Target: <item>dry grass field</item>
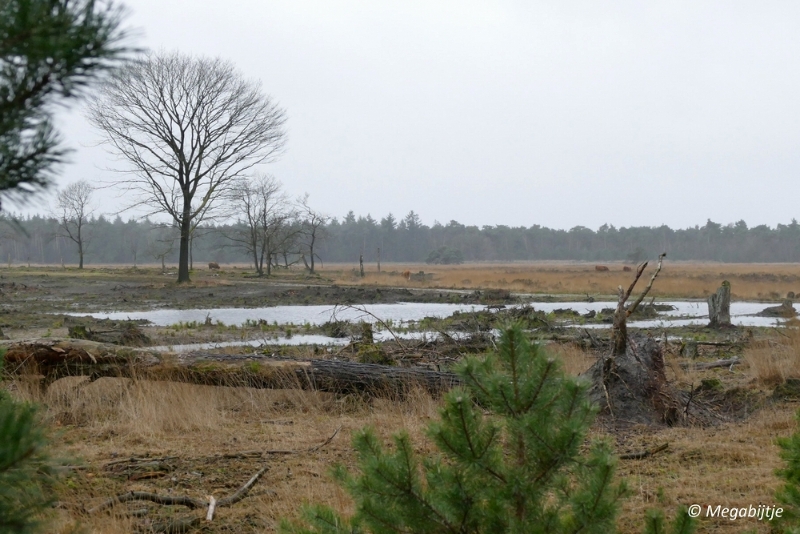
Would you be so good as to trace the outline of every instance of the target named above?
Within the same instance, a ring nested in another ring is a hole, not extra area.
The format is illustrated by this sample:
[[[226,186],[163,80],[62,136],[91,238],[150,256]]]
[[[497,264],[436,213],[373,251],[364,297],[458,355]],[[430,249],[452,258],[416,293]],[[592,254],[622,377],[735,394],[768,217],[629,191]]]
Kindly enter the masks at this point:
[[[375,265],[366,266],[363,280],[354,269],[337,264],[330,264],[319,270],[321,274],[343,284],[402,285],[409,287],[432,287],[458,289],[500,288],[527,293],[590,295],[615,295],[618,284],[627,287],[631,280],[631,273],[623,271],[622,263],[606,263],[607,273],[595,270],[596,264],[568,262],[538,262],[534,263],[469,264],[451,266],[418,264],[382,264],[382,272],[378,273]],[[800,294],[800,264],[736,264],[671,262],[668,257],[651,295],[664,298],[704,298],[715,291],[723,280],[731,281],[733,300],[776,300],[784,298],[789,292]],[[433,280],[406,281],[401,275],[404,271],[433,273]]]
[[[36,384],[19,378],[8,384],[16,397],[41,403],[44,418],[52,428],[55,454],[68,464],[59,488],[56,532],[126,533],[187,510],[140,503],[117,505],[109,511],[91,514],[86,510],[113,495],[135,490],[200,498],[229,496],[264,465],[270,469],[243,502],[219,510],[213,523],[201,525],[198,532],[274,532],[281,517],[296,517],[302,502],[322,502],[348,513],[353,503],[327,474],[334,463],[356,466],[349,435],[355,430],[370,424],[387,440],[400,429],[407,428],[422,455],[434,451],[424,432],[427,422],[438,415],[439,401],[418,390],[401,399],[368,399],[297,390],[263,390],[103,378],[90,383],[82,378],[62,378],[43,393]],[[659,506],[671,513],[681,504],[736,506],[775,504],[774,492],[780,483],[774,472],[781,466],[775,439],[798,430],[795,417],[800,401],[772,400],[772,390],[790,378],[800,378],[800,329],[786,328],[760,332],[744,349],[742,366],[701,371],[684,370],[680,364],[687,363],[674,343],[666,357],[668,376],[685,390],[714,378],[734,406],[724,423],[707,427],[633,427],[610,435],[599,425],[591,432],[594,438],[611,440],[620,454],[644,450],[668,442],[667,450],[641,460],[620,460],[617,476],[626,479],[633,494],[623,504],[619,523],[622,533],[641,532],[645,509]],[[609,272],[596,272],[594,264],[540,263],[524,264],[440,266],[384,264],[379,275],[372,265],[363,279],[349,266],[327,264],[316,281],[298,272],[278,275],[281,293],[291,284],[375,285],[459,289],[501,288],[530,294],[613,296],[617,285],[628,285],[632,276],[618,264],[607,264]],[[800,265],[685,264],[666,262],[652,293],[664,298],[703,298],[726,279],[731,282],[734,299],[780,300],[790,291],[800,294]],[[245,278],[242,267],[223,266],[221,274],[197,271],[192,285],[179,289],[228,299],[268,281]],[[563,361],[566,372],[577,375],[593,364],[594,356],[571,344],[552,344],[547,349]],[[771,530],[767,522],[702,518],[698,532],[731,533],[754,529],[765,534]],[[29,280],[48,280],[54,288],[61,271],[49,268],[30,276],[17,298],[32,298],[44,305],[67,289],[45,291]],[[129,300],[135,284],[151,284],[140,291],[180,292],[156,270],[137,271],[125,280]],[[405,280],[402,271],[434,273],[433,279],[424,281]],[[114,271],[87,272],[87,279],[117,278]],[[340,427],[335,439],[317,450],[308,450],[327,440]],[[74,271],[62,275],[71,292]],[[5,299],[18,294],[6,288]],[[73,298],[84,298],[82,286]]]
[[[347,495],[333,483],[327,473],[335,462],[355,466],[349,435],[363,425],[373,425],[386,440],[402,427],[408,429],[421,455],[434,451],[423,430],[429,420],[437,416],[438,401],[419,391],[403,399],[360,399],[293,390],[257,390],[241,387],[214,387],[105,378],[86,384],[82,378],[67,378],[53,384],[43,398],[39,391],[19,381],[12,386],[18,396],[44,404],[46,420],[53,425],[58,454],[80,468],[67,471],[61,486],[58,532],[70,532],[77,526],[96,533],[127,533],[143,521],[120,511],[152,509],[150,516],[164,513],[162,506],[140,504],[120,505],[110,511],[90,515],[84,511],[111,495],[137,489],[204,499],[211,494],[218,498],[230,494],[262,466],[270,468],[248,498],[232,507],[220,509],[213,524],[203,528],[203,532],[273,532],[281,517],[295,517],[301,502],[325,502],[347,513],[353,506]],[[774,473],[781,465],[774,439],[794,432],[796,403],[766,402],[744,419],[707,428],[659,428],[635,427],[621,434],[604,435],[600,429],[593,431],[593,437],[613,440],[619,453],[640,451],[667,442],[669,449],[645,460],[620,460],[618,475],[626,479],[633,495],[624,502],[619,523],[623,533],[641,532],[644,510],[656,506],[672,511],[680,504],[740,506],[775,503],[773,494],[779,483]],[[745,353],[746,364],[734,370],[682,371],[678,363],[683,360],[673,353],[667,358],[670,378],[684,384],[699,384],[703,378],[719,378],[726,386],[747,395],[762,396],[782,378],[800,376],[800,333],[762,341]],[[552,345],[551,352],[561,358],[568,373],[579,373],[591,365],[592,357],[578,348],[567,345]],[[769,524],[751,521],[701,520],[699,532],[740,532],[748,528],[769,533]],[[306,450],[325,441],[341,426],[341,431],[331,443],[311,453]],[[128,461],[131,457],[149,460],[139,463]]]

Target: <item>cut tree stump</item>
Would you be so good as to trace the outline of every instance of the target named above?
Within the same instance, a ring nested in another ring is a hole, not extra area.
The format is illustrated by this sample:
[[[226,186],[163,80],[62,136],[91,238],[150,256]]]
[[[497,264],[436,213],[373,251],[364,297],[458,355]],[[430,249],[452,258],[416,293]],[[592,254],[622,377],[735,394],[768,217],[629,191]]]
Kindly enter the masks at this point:
[[[708,297],[709,327],[714,328],[731,327],[730,309],[731,287],[729,281],[724,280],[716,292]]]
[[[275,389],[298,388],[337,393],[355,393],[379,396],[401,395],[413,386],[421,387],[435,396],[461,383],[460,378],[453,373],[420,367],[403,367],[333,360],[299,360],[256,355],[230,355],[207,353],[163,354],[82,340],[56,339],[40,339],[27,341],[0,341],[0,348],[7,348],[5,369],[9,372],[44,375],[43,387],[64,376],[88,376],[93,380],[102,377],[121,377],[182,382],[204,385]]]

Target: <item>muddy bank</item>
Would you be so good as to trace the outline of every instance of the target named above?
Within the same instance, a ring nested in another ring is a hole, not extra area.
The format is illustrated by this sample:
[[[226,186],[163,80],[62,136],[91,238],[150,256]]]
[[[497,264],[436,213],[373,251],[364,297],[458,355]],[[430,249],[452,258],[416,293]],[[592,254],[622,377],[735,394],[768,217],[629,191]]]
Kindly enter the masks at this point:
[[[504,290],[462,291],[376,287],[339,286],[324,278],[307,276],[303,273],[290,272],[267,278],[254,278],[250,273],[240,270],[216,272],[200,271],[194,273],[192,283],[178,286],[171,273],[162,274],[158,269],[87,268],[83,270],[52,268],[14,268],[0,270],[0,331],[11,338],[65,336],[70,322],[64,314],[69,313],[179,309],[248,308],[284,305],[323,305],[404,303],[515,304],[521,300]],[[177,335],[169,341],[188,342],[191,336]],[[225,332],[212,336],[216,340],[223,340],[229,337]],[[92,321],[84,322],[89,327],[98,328]]]
[[[338,286],[323,278],[294,274],[264,278],[255,278],[244,272],[196,273],[191,284],[177,285],[169,274],[164,275],[152,270],[130,269],[88,269],[84,271],[49,269],[2,269],[0,273],[0,306],[6,313],[21,305],[57,312],[103,311],[112,310],[118,311],[169,308],[182,309],[232,307],[257,307],[277,305],[332,304],[353,304],[415,302],[447,303],[456,302],[489,304],[517,302],[518,298],[503,290],[463,291],[377,287]]]

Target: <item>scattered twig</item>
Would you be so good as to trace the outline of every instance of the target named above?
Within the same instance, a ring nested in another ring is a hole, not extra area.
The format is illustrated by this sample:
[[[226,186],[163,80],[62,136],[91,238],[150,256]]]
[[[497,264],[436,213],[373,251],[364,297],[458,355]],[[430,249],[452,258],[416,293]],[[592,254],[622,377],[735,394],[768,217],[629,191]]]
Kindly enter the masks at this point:
[[[684,417],[688,416],[689,407],[694,395],[695,391],[694,387],[694,383],[692,383],[688,400],[684,409]]]
[[[338,305],[334,307],[332,316],[335,319],[337,309],[351,309],[370,316],[377,322],[381,324],[392,336],[398,345],[404,353],[408,352],[406,348],[392,329],[387,323],[371,312],[367,310],[365,306],[360,306],[344,304],[346,305]]]
[[[584,332],[590,341],[592,349],[593,348],[598,348],[602,346],[596,338],[590,333],[588,329],[584,328]]]
[[[732,367],[735,365],[740,364],[742,360],[738,357],[733,357],[735,358],[723,359],[712,362],[702,363],[688,363],[684,362],[680,364],[683,369],[698,370],[704,370],[717,368]]]
[[[161,495],[149,492],[135,491],[131,491],[105,500],[93,508],[86,511],[90,514],[97,513],[119,503],[141,500],[144,501],[150,501],[158,504],[170,506],[174,505],[185,506],[191,509],[204,508],[208,503],[188,496],[181,496]]]
[[[236,453],[228,453],[214,456],[228,459],[260,456],[297,454],[315,452],[332,442],[342,428],[341,424],[334,432],[334,433],[323,442],[307,449],[291,450],[283,450],[279,449],[275,450],[256,450],[244,451]]]
[[[148,457],[143,458],[133,457],[113,460],[105,464],[105,468],[115,465],[123,463],[128,463],[132,464],[146,462],[160,462],[177,459],[179,457],[173,456],[167,456],[158,458],[156,457],[146,458]]]
[[[180,517],[164,522],[152,523],[154,524],[147,530],[154,533],[176,534],[188,532],[201,524],[201,517]]]
[[[742,345],[742,341],[694,341],[695,345],[702,346],[726,347]]]
[[[265,466],[254,475],[249,481],[233,494],[216,502],[216,507],[230,506],[242,500],[259,479],[265,474],[268,469],[269,468]]]
[[[118,503],[134,501],[149,501],[159,504],[171,506],[174,505],[185,506],[191,509],[205,508],[211,504],[188,496],[159,495],[154,493],[137,491],[131,491],[105,500],[93,508],[88,510],[89,514],[97,513],[106,509]],[[216,502],[215,507],[229,506],[243,499],[253,486],[263,475],[269,468],[266,466],[260,469],[248,482],[233,494]]]
[[[661,445],[652,449],[640,451],[641,452],[621,454],[618,458],[624,460],[633,459],[643,459],[654,455],[667,449],[669,444],[665,443]]]
[[[206,516],[206,521],[211,522],[213,518],[217,502],[213,495],[208,496],[209,504]]]
[[[307,449],[295,450],[271,450],[263,451],[262,455],[263,454],[267,455],[288,454],[297,454],[302,453],[315,452],[332,442],[343,426],[340,425],[329,438],[328,438],[322,443],[318,445],[311,447]]]

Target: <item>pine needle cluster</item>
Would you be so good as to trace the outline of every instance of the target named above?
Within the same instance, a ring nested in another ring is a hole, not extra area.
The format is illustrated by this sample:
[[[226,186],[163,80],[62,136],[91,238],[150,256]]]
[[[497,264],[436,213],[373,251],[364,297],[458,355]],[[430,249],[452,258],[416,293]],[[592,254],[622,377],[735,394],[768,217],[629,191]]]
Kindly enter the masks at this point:
[[[47,442],[46,435],[35,406],[14,401],[4,390],[0,389],[0,533],[14,533],[23,534],[43,532],[47,513],[54,499],[53,482],[47,450]],[[2,363],[2,352],[0,352],[0,363]]]
[[[81,0],[3,0],[0,4],[0,193],[19,197],[48,185],[57,165],[64,161],[67,152],[60,144],[61,139],[53,127],[53,103],[80,96],[88,84],[113,65],[126,51],[118,45],[125,35],[120,29],[120,11],[109,1]]]
[[[779,523],[782,530],[775,530],[787,533],[800,534],[800,431],[795,431],[791,436],[777,439],[777,443],[780,448],[780,456],[785,462],[785,467],[777,471],[778,476],[785,482],[776,493],[777,500],[784,505]],[[797,412],[796,419],[800,424],[800,411]]]

